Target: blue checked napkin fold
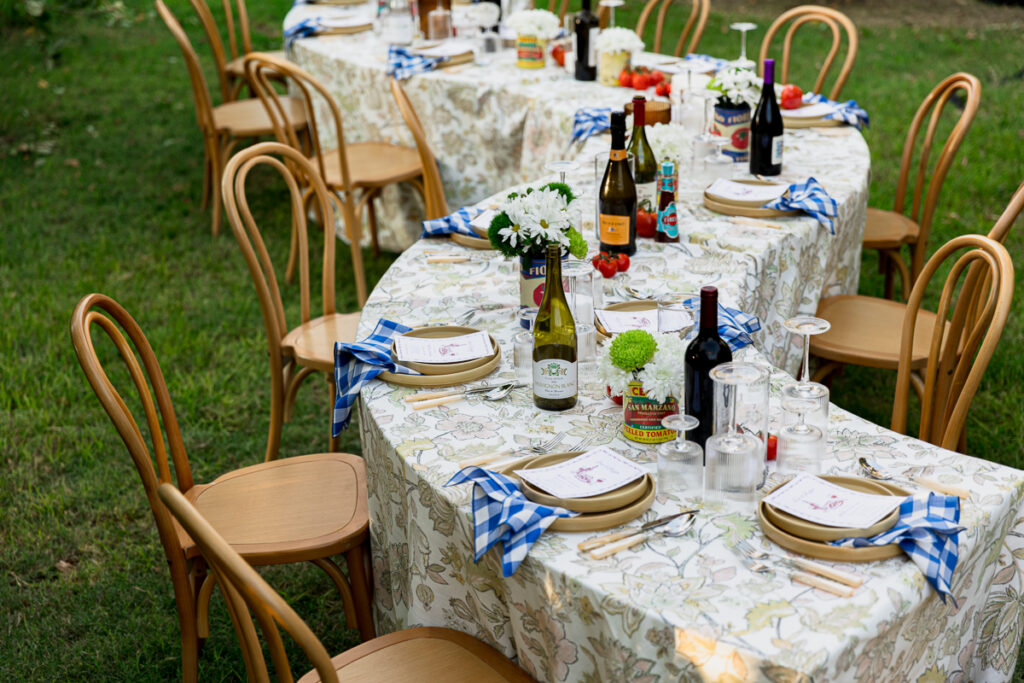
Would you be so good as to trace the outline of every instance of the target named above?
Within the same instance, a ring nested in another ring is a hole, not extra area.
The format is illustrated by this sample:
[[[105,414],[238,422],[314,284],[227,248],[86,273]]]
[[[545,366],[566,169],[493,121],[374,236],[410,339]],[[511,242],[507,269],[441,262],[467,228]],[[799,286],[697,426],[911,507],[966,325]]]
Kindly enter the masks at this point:
[[[749,335],[760,330],[761,328],[758,318],[734,308],[727,307],[719,302],[718,307],[718,332],[720,336],[728,345],[732,353],[752,343],[752,339]],[[683,301],[683,305],[693,313],[695,318],[699,318],[700,302],[699,297],[693,297]]]
[[[829,103],[835,105],[836,109],[832,113],[825,115],[824,119],[836,119],[862,130],[869,127],[869,117],[866,111],[857,104],[856,100],[850,100],[843,102],[832,101],[822,95],[815,93],[804,93],[802,101],[806,104]]]
[[[470,481],[474,482],[472,503],[474,520],[475,563],[496,543],[502,541],[502,570],[505,577],[511,576],[526,556],[530,548],[545,530],[558,518],[574,517],[578,514],[559,507],[547,506],[532,502],[522,494],[515,480],[507,476],[475,466],[469,466],[457,472],[444,486],[451,486]]]
[[[285,44],[285,49],[290,50],[295,40],[317,35],[323,30],[319,17],[309,17],[298,22],[284,29],[283,33]]]
[[[593,135],[598,134],[610,128],[610,115],[612,111],[610,107],[582,107],[575,112],[570,144],[584,141]]]
[[[783,210],[799,210],[813,217],[832,234],[836,234],[833,219],[837,216],[838,204],[815,178],[809,177],[805,182],[790,184],[786,194],[764,205],[763,208]]]
[[[484,210],[476,207],[463,207],[456,212],[446,217],[423,221],[421,237],[431,237],[448,235],[454,233],[472,237],[480,237],[471,226],[471,221]]]
[[[870,538],[853,537],[833,541],[832,545],[851,547],[882,546],[897,543],[919,568],[943,601],[949,596],[957,603],[951,591],[951,580],[958,561],[958,533],[966,528],[959,525],[960,501],[956,496],[947,496],[930,492],[924,492],[906,498],[900,505],[899,518],[895,526],[887,531]]]
[[[446,61],[442,58],[428,57],[417,54],[406,48],[396,45],[390,45],[388,49],[386,73],[393,76],[398,80],[405,80],[414,75],[428,72],[434,70],[441,62]]]
[[[411,330],[413,328],[381,318],[370,336],[363,340],[350,343],[336,342],[334,351],[335,359],[334,373],[337,392],[337,396],[333,411],[332,434],[336,437],[349,424],[352,407],[358,397],[361,387],[384,371],[400,374],[418,375],[419,373],[397,364],[391,358],[391,345],[395,337]]]

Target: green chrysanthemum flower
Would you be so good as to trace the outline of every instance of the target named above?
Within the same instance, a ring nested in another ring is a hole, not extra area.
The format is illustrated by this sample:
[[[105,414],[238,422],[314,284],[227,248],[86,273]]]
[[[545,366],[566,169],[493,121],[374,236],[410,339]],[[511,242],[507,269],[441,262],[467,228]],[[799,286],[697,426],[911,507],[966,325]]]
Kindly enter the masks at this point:
[[[617,367],[628,372],[642,368],[652,359],[657,348],[656,341],[650,333],[642,330],[630,330],[617,335],[610,346],[608,353],[612,363]]]

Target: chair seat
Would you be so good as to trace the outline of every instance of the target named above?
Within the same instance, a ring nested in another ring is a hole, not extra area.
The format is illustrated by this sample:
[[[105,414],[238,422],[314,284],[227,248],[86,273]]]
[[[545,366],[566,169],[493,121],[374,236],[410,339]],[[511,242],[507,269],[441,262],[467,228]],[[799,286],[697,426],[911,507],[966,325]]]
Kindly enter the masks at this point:
[[[897,248],[904,244],[911,244],[916,242],[919,234],[919,226],[915,221],[901,214],[891,211],[868,208],[862,247],[872,249],[892,249]]]
[[[280,563],[310,560],[343,552],[363,541],[368,529],[368,512],[365,483],[365,465],[360,457],[344,453],[325,453],[293,457],[243,468],[226,474],[208,484],[194,486],[185,496],[242,557],[254,563]],[[179,526],[178,533],[188,556],[197,556],[199,552],[189,535]]]
[[[244,55],[227,62],[225,66],[225,70],[230,77],[234,78],[245,78],[245,72],[244,65],[245,59]],[[282,50],[265,53],[277,59],[286,60],[288,59],[286,52]],[[276,72],[272,78],[277,75]]]
[[[302,365],[319,371],[330,372],[334,369],[334,345],[336,341],[351,342],[356,340],[356,333],[361,313],[332,314],[314,319],[292,330],[282,339],[281,346],[283,352],[294,357]]]
[[[214,125],[217,131],[237,137],[257,137],[274,133],[271,121],[258,97],[221,104],[213,108]],[[300,128],[307,126],[307,119],[303,103],[299,98],[287,98],[287,113],[291,127]]]
[[[534,680],[495,649],[484,643],[463,633],[449,629],[420,627],[408,629],[379,637],[348,650],[332,659],[341,683],[367,683],[376,681],[392,683],[420,683],[424,681],[443,681],[447,683],[469,683],[526,682]],[[314,669],[300,679],[298,683],[316,683],[321,679]]]
[[[817,316],[831,322],[831,330],[811,337],[810,350],[813,355],[830,360],[863,366],[898,370],[903,324],[906,304],[889,300],[858,295],[844,295],[825,298],[818,305]],[[938,319],[934,313],[922,309],[918,316],[912,352],[911,368],[917,369],[926,367],[932,336]]]
[[[381,142],[365,142],[346,145],[349,169],[352,182],[355,187],[365,187],[382,186],[415,178],[422,174],[422,168],[418,152],[415,148],[402,146]],[[325,180],[332,189],[343,189],[338,153],[336,148],[324,154]]]

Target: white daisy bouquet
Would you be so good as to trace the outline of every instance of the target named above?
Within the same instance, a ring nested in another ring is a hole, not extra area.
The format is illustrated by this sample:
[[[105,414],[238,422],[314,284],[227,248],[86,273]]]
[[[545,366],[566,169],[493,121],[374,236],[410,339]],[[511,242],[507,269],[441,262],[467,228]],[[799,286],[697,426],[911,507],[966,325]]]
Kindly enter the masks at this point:
[[[718,106],[738,108],[743,103],[755,108],[760,98],[763,81],[753,71],[740,67],[732,66],[718,72],[715,77],[708,85],[708,89],[719,92]]]
[[[596,43],[596,47],[599,52],[635,52],[642,51],[644,47],[644,43],[633,30],[619,27],[613,27],[602,30],[598,36]]]
[[[550,11],[533,9],[515,12],[508,17],[507,25],[520,36],[531,36],[541,40],[551,40],[557,36],[560,28],[558,17]]]
[[[683,386],[685,341],[676,333],[654,334],[641,330],[630,330],[616,336],[599,358],[598,369],[601,378],[609,388],[612,396],[621,395],[632,381],[639,381],[648,397],[659,403],[664,403]]]
[[[575,196],[567,185],[562,183],[550,183],[539,188],[529,188],[523,193],[511,193],[501,205],[498,214],[493,218],[488,230],[488,236],[492,246],[508,258],[530,254],[542,253],[547,244],[557,243],[578,259],[586,258],[587,243],[573,222],[581,215]]]

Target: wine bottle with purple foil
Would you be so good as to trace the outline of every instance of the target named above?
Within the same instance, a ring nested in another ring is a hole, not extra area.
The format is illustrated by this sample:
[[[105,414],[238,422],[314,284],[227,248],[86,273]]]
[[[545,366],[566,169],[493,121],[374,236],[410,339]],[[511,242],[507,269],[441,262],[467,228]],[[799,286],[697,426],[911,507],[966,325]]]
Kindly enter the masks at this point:
[[[782,170],[783,136],[783,123],[781,113],[774,90],[774,59],[764,59],[764,82],[760,100],[752,116],[750,131],[750,174],[755,175],[770,176],[779,175]]]
[[[712,368],[722,363],[732,362],[732,354],[728,345],[723,341],[718,332],[718,292],[716,287],[704,286],[700,293],[700,322],[697,336],[687,347],[684,357],[685,381],[685,413],[698,419],[700,424],[687,434],[687,438],[704,448],[706,441],[713,432],[714,386],[709,374]]]

